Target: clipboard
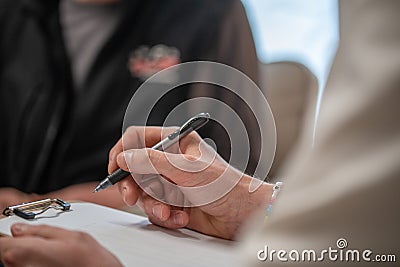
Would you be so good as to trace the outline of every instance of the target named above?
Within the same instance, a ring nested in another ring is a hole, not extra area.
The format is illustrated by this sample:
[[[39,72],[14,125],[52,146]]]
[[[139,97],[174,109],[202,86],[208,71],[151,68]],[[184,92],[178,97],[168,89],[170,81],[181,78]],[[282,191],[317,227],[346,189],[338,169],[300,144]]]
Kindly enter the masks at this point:
[[[45,212],[50,209],[54,209],[64,211],[70,211],[70,203],[66,202],[59,198],[55,199],[51,199],[46,199],[17,205],[8,207],[1,213],[6,216],[10,216],[15,215],[28,220],[35,219],[36,216]]]
[[[113,253],[121,262],[125,266],[197,266],[232,266],[238,263],[235,259],[235,242],[229,241],[208,236],[187,229],[171,230],[159,227],[150,223],[147,218],[123,211],[110,208],[91,203],[77,202],[66,202],[71,205],[67,211],[57,208],[50,208],[31,219],[26,219],[14,214],[0,219],[0,234],[11,235],[10,228],[12,224],[19,222],[31,224],[45,224],[60,227],[71,230],[77,230],[85,232],[91,235],[104,247]]]

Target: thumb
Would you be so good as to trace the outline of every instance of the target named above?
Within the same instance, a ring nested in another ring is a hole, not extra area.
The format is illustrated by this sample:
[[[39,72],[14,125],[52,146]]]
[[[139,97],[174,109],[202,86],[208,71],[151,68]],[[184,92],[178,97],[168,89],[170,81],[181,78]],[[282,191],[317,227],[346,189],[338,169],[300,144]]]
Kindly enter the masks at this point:
[[[15,224],[11,226],[11,231],[14,237],[23,236],[35,236],[50,239],[66,238],[66,237],[70,236],[70,231],[61,228],[45,225],[32,225],[20,223]]]

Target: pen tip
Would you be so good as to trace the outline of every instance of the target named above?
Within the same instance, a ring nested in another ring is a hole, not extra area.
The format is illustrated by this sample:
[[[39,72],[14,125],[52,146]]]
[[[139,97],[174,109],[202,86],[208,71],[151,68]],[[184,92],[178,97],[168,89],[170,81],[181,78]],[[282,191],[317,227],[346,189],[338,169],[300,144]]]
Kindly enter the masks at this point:
[[[93,191],[93,193],[96,193],[103,190],[104,188],[100,186],[96,187]]]

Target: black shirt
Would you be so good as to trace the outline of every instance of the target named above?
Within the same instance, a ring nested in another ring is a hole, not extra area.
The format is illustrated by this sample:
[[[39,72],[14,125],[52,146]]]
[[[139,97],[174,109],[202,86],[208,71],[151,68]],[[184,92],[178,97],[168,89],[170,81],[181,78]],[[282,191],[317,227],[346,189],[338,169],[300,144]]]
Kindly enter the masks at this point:
[[[140,77],[135,77],[129,69],[128,61],[133,52],[144,45],[151,48],[159,44],[178,49],[180,53],[180,61],[211,60],[227,64],[239,69],[255,80],[257,75],[255,49],[243,8],[239,0],[170,0],[124,1],[120,21],[109,39],[103,45],[89,70],[81,90],[74,90],[69,59],[66,52],[59,19],[59,2],[55,0],[0,0],[0,115],[1,120],[0,143],[0,187],[10,186],[26,192],[44,193],[56,190],[72,184],[101,180],[107,173],[108,151],[121,136],[123,115],[130,98],[143,81]],[[188,98],[192,89],[189,85],[185,90],[173,92],[160,102],[155,113],[149,120],[148,125],[161,125],[171,108]],[[228,144],[221,136],[223,132],[217,125],[212,123],[200,131],[205,136],[215,137],[219,152],[228,158],[229,154]],[[249,115],[237,101],[232,101],[227,90],[217,89],[211,96],[226,101],[236,109],[250,127],[252,119],[246,119]],[[257,153],[255,149],[248,168],[248,173],[253,169]],[[257,147],[257,136],[252,147]]]

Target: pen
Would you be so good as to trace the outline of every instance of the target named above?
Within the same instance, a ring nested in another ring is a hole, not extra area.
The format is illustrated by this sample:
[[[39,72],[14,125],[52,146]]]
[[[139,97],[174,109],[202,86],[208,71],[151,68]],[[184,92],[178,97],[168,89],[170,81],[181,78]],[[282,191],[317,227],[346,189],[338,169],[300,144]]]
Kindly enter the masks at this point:
[[[158,143],[151,148],[153,149],[162,151],[176,143],[191,132],[199,129],[209,121],[210,115],[209,113],[200,113],[190,119],[185,123],[178,129],[166,137]],[[109,175],[102,181],[99,184],[93,191],[95,193],[105,189],[117,183],[129,175],[131,173],[126,171],[119,169]]]

